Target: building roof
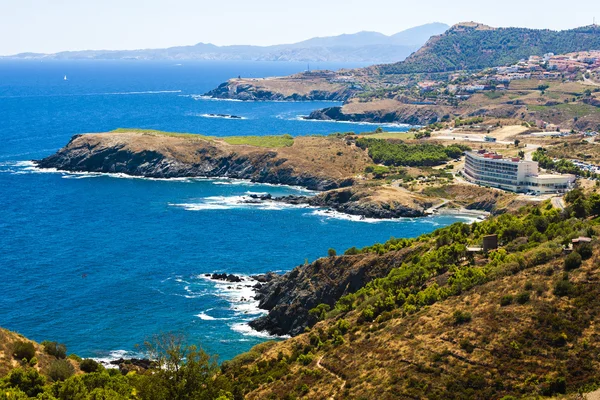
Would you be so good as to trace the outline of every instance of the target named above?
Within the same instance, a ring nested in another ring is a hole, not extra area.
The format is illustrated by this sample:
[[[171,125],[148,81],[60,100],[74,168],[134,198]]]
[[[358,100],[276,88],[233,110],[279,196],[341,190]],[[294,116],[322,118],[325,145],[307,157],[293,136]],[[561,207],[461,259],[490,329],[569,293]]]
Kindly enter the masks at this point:
[[[588,243],[592,241],[592,239],[588,237],[579,237],[571,240],[573,241],[571,242],[576,243]]]

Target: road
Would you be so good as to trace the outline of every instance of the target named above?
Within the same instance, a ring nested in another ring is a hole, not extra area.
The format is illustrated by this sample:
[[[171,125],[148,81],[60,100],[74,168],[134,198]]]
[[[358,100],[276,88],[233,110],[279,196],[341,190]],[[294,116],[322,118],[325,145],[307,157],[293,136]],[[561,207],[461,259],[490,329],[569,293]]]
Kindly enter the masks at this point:
[[[562,211],[563,210],[565,209],[565,205],[564,201],[562,197],[553,197],[551,200],[551,202],[552,206]]]
[[[445,199],[441,199],[442,201],[441,203],[433,206],[427,209],[426,209],[424,213],[427,215],[432,214],[434,214],[436,210],[442,207],[450,202],[452,200]]]
[[[585,75],[584,73],[583,80],[584,84],[592,86],[595,86],[600,87],[600,83],[597,83],[585,77]]]

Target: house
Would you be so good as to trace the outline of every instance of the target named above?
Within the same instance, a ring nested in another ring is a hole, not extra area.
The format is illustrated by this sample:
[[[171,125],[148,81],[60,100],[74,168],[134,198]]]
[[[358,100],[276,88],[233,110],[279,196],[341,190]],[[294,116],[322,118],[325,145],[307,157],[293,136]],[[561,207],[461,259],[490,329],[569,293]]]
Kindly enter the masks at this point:
[[[587,237],[579,237],[571,240],[574,247],[575,248],[576,248],[582,244],[586,243],[590,243],[592,240],[591,238]]]

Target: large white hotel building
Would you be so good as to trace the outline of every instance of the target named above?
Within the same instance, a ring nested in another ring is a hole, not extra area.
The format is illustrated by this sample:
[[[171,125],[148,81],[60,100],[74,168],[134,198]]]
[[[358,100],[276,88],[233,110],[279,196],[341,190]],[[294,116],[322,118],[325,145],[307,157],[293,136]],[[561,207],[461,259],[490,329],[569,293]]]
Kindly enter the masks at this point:
[[[526,161],[519,158],[506,158],[501,155],[483,150],[466,153],[465,167],[462,175],[468,180],[479,185],[494,187],[515,192],[534,192],[540,194],[565,192],[571,189],[576,179],[575,175],[557,174],[539,174],[538,162]]]

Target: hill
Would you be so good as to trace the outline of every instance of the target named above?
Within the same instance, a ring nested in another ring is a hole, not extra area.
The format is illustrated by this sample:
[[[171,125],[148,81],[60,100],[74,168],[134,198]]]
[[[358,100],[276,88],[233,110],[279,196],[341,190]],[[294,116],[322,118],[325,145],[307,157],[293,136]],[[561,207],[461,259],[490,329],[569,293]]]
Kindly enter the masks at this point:
[[[562,213],[547,203],[471,225],[457,224],[411,241],[401,239],[359,250],[353,249],[340,258],[304,268],[317,271],[319,285],[348,285],[345,271],[339,281],[328,279],[349,267],[352,275],[356,263],[369,264],[378,272],[383,263],[391,268],[386,277],[373,280],[357,292],[339,298],[334,307],[318,306],[310,314],[318,323],[304,333],[283,342],[264,345],[223,365],[224,373],[249,382],[247,399],[277,398],[327,399],[332,397],[354,399],[442,399],[539,398],[595,390],[600,382],[598,358],[598,290],[600,254],[587,244],[571,254],[562,247],[579,235],[599,235],[597,220],[575,218],[581,193],[569,196],[570,206]],[[468,253],[466,247],[478,244],[484,234],[499,234],[501,248],[488,254]],[[287,298],[303,294],[307,286],[299,284],[296,290],[288,288]],[[288,279],[298,279],[305,270],[301,269]]]
[[[24,365],[12,370],[0,383],[6,398],[26,399],[21,390],[46,399],[97,398],[132,399],[345,399],[457,399],[576,398],[576,394],[591,392],[600,386],[600,337],[596,327],[600,321],[600,254],[597,249],[600,194],[575,191],[566,196],[568,207],[562,212],[547,202],[470,225],[460,223],[414,239],[395,239],[361,249],[349,249],[344,256],[328,258],[300,268],[286,278],[289,282],[302,279],[301,285],[283,285],[290,298],[302,293],[313,284],[320,289],[315,292],[338,296],[334,306],[319,305],[310,311],[312,320],[305,332],[284,341],[263,343],[218,367],[207,354],[186,345],[175,336],[158,336],[154,346],[147,347],[158,363],[136,373],[98,371],[47,381]],[[469,252],[466,247],[480,244],[484,235],[498,234],[500,248],[485,252]],[[566,247],[574,237],[589,235],[593,243],[579,244],[575,249]],[[368,282],[345,290],[354,277],[369,276]],[[23,370],[36,380],[21,378]]]
[[[463,70],[480,69],[510,64],[533,55],[540,56],[547,53],[561,54],[585,50],[600,49],[600,28],[596,25],[561,31],[541,30],[522,28],[493,28],[479,23],[462,23],[454,26],[441,35],[433,37],[420,49],[405,60],[394,64],[377,66],[380,73],[387,74],[433,73]]]
[[[291,61],[314,62],[367,62],[371,63],[394,62],[402,60],[424,44],[432,36],[444,32],[449,26],[439,23],[432,23],[409,29],[390,36],[374,32],[363,32],[311,39],[297,43],[269,46],[250,46],[244,45],[220,46],[204,43],[188,46],[180,46],[162,49],[118,50],[119,51],[101,50],[69,51],[52,54],[24,53],[2,58],[23,59],[54,59],[65,60],[80,59],[109,60],[126,59],[149,60],[216,60],[239,61]]]

